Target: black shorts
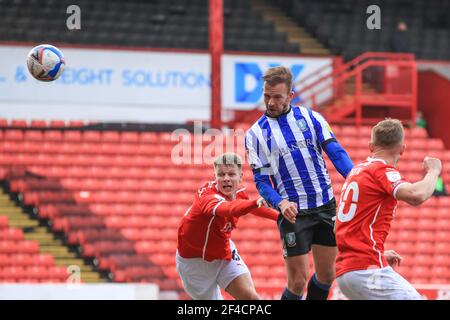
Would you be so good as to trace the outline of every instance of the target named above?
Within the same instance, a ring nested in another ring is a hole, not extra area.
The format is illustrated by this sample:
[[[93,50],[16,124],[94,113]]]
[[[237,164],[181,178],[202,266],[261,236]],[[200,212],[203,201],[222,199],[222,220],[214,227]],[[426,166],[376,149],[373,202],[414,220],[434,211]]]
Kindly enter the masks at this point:
[[[288,257],[302,255],[308,253],[311,249],[311,245],[315,244],[327,246],[336,246],[335,236],[333,231],[336,213],[336,202],[334,198],[326,204],[320,207],[312,209],[299,210],[297,215],[295,224],[293,224],[287,220],[280,214],[278,218],[278,226],[283,247],[283,256]]]

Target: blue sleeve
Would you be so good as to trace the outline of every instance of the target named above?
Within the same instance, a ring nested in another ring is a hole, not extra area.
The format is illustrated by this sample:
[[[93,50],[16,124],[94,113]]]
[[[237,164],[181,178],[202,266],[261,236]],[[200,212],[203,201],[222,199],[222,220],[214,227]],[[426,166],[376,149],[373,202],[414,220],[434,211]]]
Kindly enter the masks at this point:
[[[257,189],[260,194],[273,208],[278,209],[278,205],[283,199],[276,191],[272,186],[270,179],[268,175],[264,175],[260,173],[255,170],[253,173],[254,173],[254,179]]]
[[[347,153],[338,142],[334,139],[324,142],[324,149],[326,153],[339,173],[345,178],[351,170],[353,168],[353,164],[350,158]]]

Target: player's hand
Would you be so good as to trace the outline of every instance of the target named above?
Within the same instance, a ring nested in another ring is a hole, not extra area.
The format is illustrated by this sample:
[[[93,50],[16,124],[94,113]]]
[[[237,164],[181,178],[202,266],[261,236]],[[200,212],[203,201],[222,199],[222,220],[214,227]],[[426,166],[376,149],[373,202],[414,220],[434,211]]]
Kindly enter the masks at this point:
[[[260,208],[263,206],[268,208],[269,206],[267,202],[264,198],[261,197],[257,199],[257,203],[259,209]]]
[[[425,157],[424,162],[423,160],[423,165],[425,172],[425,173],[434,172],[438,175],[440,174],[442,169],[442,164],[440,159],[429,157]]]
[[[403,257],[401,256],[393,250],[386,250],[384,253],[384,255],[388,263],[391,267],[398,266],[400,266]]]
[[[293,202],[289,202],[288,200],[284,199],[279,203],[279,205],[278,206],[284,218],[285,218],[290,222],[294,224],[296,220],[297,212],[297,204]]]

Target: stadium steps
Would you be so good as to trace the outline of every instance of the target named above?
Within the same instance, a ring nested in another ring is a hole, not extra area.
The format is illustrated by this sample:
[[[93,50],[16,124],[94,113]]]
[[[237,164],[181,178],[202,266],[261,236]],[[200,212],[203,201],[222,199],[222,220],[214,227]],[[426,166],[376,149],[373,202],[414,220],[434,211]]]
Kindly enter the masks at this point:
[[[56,266],[68,267],[74,265],[79,267],[81,272],[81,281],[86,283],[107,282],[108,280],[102,277],[102,275],[94,270],[94,267],[88,264],[82,259],[79,258],[76,253],[70,251],[70,250],[60,239],[56,239],[54,234],[49,231],[47,227],[40,226],[40,222],[36,219],[32,218],[20,208],[10,199],[9,195],[2,191],[0,194],[0,214],[7,217],[9,226],[13,228],[21,228],[24,233],[24,239],[28,241],[33,241],[38,243],[40,253],[52,255]]]
[[[317,40],[301,27],[300,27],[289,17],[284,14],[281,9],[263,0],[250,0],[252,6],[261,13],[264,19],[273,23],[275,28],[279,32],[286,33],[289,42],[294,43],[299,45],[301,54],[324,55],[331,55],[330,51],[326,48]]]

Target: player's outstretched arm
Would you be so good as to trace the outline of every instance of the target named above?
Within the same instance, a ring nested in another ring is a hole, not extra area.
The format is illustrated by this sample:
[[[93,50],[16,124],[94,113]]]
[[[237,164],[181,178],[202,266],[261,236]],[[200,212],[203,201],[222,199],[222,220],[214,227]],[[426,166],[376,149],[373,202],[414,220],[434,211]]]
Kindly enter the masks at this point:
[[[437,179],[441,172],[442,167],[441,160],[434,158],[427,157],[424,159],[423,166],[426,174],[424,178],[420,181],[413,183],[404,183],[399,186],[396,195],[395,195],[398,200],[404,201],[413,206],[417,206],[424,202],[431,197],[435,189]]]
[[[251,211],[255,209],[260,205],[257,200],[248,200],[238,199],[231,201],[227,201],[224,199],[219,199],[215,196],[209,196],[202,199],[201,205],[203,212],[209,214],[221,216],[226,217],[238,217],[247,214]]]
[[[341,145],[334,139],[329,140],[324,142],[324,149],[326,153],[332,162],[337,171],[345,178],[353,167],[353,163],[347,153]]]
[[[272,220],[277,221],[278,215],[280,213],[272,209],[268,208],[268,205],[265,199],[261,197],[257,200],[258,206],[258,208],[251,211],[250,214],[252,214],[260,217],[265,218]]]
[[[272,187],[269,176],[261,173],[255,170],[253,171],[254,177],[254,181],[256,185],[256,187],[260,195],[274,208],[278,208],[279,203],[281,202],[282,198],[274,188]]]

